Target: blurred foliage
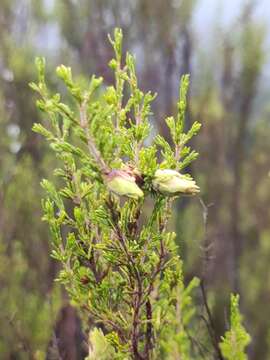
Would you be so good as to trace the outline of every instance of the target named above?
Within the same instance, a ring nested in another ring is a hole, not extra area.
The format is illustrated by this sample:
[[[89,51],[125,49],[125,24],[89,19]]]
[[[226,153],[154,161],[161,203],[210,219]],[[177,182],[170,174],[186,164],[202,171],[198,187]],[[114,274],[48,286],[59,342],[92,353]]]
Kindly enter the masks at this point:
[[[220,345],[222,353],[226,359],[231,360],[243,360],[247,359],[245,351],[246,346],[250,343],[250,337],[242,325],[242,320],[241,316],[239,312],[239,295],[231,295],[230,325],[230,329],[226,332],[224,337],[222,337],[222,341]]]
[[[45,227],[40,225],[39,219],[41,215],[40,206],[36,200],[40,194],[38,173],[29,155],[23,155],[18,163],[13,165],[13,173],[9,175],[8,184],[3,184],[4,189],[2,203],[3,209],[10,209],[11,213],[3,212],[0,241],[1,250],[0,255],[1,272],[0,279],[1,288],[7,291],[2,291],[0,296],[2,309],[0,316],[2,324],[7,324],[1,327],[0,344],[2,357],[8,358],[8,354],[22,354],[20,358],[26,358],[33,356],[37,351],[45,353],[49,341],[59,305],[60,294],[56,287],[52,285],[52,271],[48,257],[44,256],[48,251],[48,245],[46,241],[47,233]]]
[[[53,260],[49,259],[48,232],[39,219],[41,192],[38,182],[41,177],[50,177],[55,164],[49,151],[44,149],[39,137],[30,130],[39,117],[34,106],[33,95],[27,84],[34,79],[34,56],[45,55],[48,60],[48,77],[52,87],[58,87],[51,78],[51,70],[57,64],[64,63],[88,78],[93,72],[103,77],[106,84],[112,84],[112,73],[107,70],[107,64],[112,55],[106,36],[116,26],[122,27],[126,38],[125,45],[137,55],[138,77],[143,89],[155,89],[159,95],[153,103],[155,117],[150,118],[154,127],[159,129],[170,143],[171,139],[164,120],[164,113],[174,114],[176,108],[179,78],[182,73],[191,73],[191,96],[188,102],[188,114],[186,122],[198,120],[202,123],[201,135],[194,141],[201,158],[191,169],[202,190],[207,209],[196,203],[176,206],[171,227],[176,227],[187,280],[203,271],[207,285],[207,291],[217,333],[223,334],[227,318],[222,315],[230,290],[238,288],[241,294],[241,306],[252,341],[248,348],[249,358],[258,360],[270,357],[270,338],[268,319],[270,314],[268,265],[270,260],[269,191],[270,150],[269,135],[269,87],[264,62],[269,65],[265,43],[265,28],[254,15],[256,8],[250,1],[226,26],[213,24],[207,45],[203,34],[196,34],[193,19],[201,0],[162,1],[138,0],[113,1],[103,0],[80,1],[1,0],[0,7],[0,190],[1,264],[8,264],[0,278],[1,299],[13,298],[17,305],[4,300],[0,310],[1,324],[13,319],[17,327],[7,325],[0,341],[6,358],[22,356],[21,341],[16,334],[21,325],[20,314],[26,312],[36,326],[37,304],[46,303],[56,270]],[[44,327],[39,325],[43,340],[37,339],[30,327],[27,337],[32,349],[47,347]],[[20,303],[26,292],[37,300]],[[205,210],[208,216],[206,227],[204,223]],[[18,271],[20,265],[25,271]]]

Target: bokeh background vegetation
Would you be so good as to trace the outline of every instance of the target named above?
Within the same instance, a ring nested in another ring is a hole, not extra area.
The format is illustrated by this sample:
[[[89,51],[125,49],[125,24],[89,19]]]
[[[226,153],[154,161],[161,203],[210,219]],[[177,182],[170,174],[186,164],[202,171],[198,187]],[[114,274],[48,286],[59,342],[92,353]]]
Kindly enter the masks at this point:
[[[47,226],[41,222],[41,199],[43,195],[39,182],[42,177],[51,178],[55,160],[49,149],[40,137],[31,131],[31,127],[41,116],[35,108],[35,97],[27,84],[36,78],[34,59],[37,55],[46,56],[50,86],[61,91],[54,74],[55,66],[62,63],[72,67],[77,76],[88,78],[93,73],[103,76],[108,85],[114,80],[107,64],[113,54],[106,35],[116,26],[123,28],[125,48],[136,54],[139,81],[143,89],[157,91],[158,96],[154,103],[153,127],[170,140],[164,121],[165,116],[175,112],[180,74],[191,73],[187,123],[198,119],[202,124],[202,131],[192,144],[200,154],[199,160],[189,169],[202,189],[203,204],[198,200],[180,199],[175,206],[173,226],[177,232],[187,280],[194,276],[204,277],[210,304],[213,312],[216,332],[221,335],[227,327],[229,295],[231,291],[241,293],[241,309],[252,340],[249,350],[249,359],[270,359],[270,176],[270,113],[269,50],[270,24],[265,15],[270,12],[266,1],[226,1],[198,0],[0,0],[0,325],[0,359],[57,358],[80,359],[84,353],[77,345],[82,339],[80,324],[75,311],[69,304],[65,294],[53,280],[58,270],[57,265],[49,256],[49,236]]]

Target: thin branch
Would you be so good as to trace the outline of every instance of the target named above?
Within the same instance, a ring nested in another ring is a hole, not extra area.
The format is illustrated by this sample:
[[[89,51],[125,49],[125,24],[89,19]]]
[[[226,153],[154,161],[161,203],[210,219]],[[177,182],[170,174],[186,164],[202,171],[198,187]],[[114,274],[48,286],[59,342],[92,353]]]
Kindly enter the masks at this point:
[[[219,340],[217,334],[216,336],[214,321],[212,315],[207,299],[204,283],[203,279],[200,283],[201,292],[202,294],[203,304],[205,308],[207,316],[208,319],[206,320],[208,325],[207,326],[210,337],[217,356],[219,360],[225,360],[221,352],[219,345]]]
[[[141,310],[143,294],[143,287],[142,282],[141,275],[134,260],[127,247],[127,240],[125,236],[122,232],[118,222],[117,215],[111,199],[111,196],[107,202],[107,206],[110,212],[111,218],[114,225],[114,231],[117,238],[127,258],[129,263],[128,269],[131,277],[130,282],[133,283],[132,278],[134,275],[136,282],[133,286],[132,298],[133,316],[132,322],[131,343],[133,354],[134,352],[135,359],[139,360],[143,360],[145,359],[139,352],[138,346],[139,338],[140,311]]]
[[[89,131],[87,117],[86,106],[87,104],[85,100],[81,105],[80,108],[80,123],[81,127],[84,131],[86,138],[89,151],[91,155],[99,166],[102,172],[105,173],[109,172],[110,170],[108,166],[105,162],[95,144],[94,140],[91,135]]]
[[[146,331],[146,336],[145,349],[145,353],[147,357],[149,357],[149,353],[151,350],[153,346],[153,334],[152,315],[152,308],[151,303],[149,298],[146,303],[146,317],[148,321],[147,320]]]
[[[204,353],[210,353],[209,349],[207,349],[205,345],[200,342],[194,337],[190,334],[189,333],[187,329],[186,328],[186,332],[189,339],[193,344],[194,342],[194,346],[196,346],[200,354],[200,355],[203,359],[207,359],[209,360],[209,358],[206,358],[206,354]]]
[[[203,213],[202,214],[203,218],[204,230],[204,243],[201,248],[202,248],[203,252],[203,257],[202,276],[203,281],[206,277],[207,271],[209,264],[209,263],[213,258],[211,251],[213,247],[213,242],[209,243],[208,240],[207,232],[208,228],[207,229],[208,223],[209,207],[213,206],[213,204],[206,205],[202,199],[203,198],[199,197],[199,201],[202,208]]]

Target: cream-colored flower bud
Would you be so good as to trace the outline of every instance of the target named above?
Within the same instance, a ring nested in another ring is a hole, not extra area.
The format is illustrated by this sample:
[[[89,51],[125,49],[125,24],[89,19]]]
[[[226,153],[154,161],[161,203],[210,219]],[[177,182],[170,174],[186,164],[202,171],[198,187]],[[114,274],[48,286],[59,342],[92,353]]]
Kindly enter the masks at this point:
[[[155,172],[154,178],[152,183],[155,190],[163,194],[168,196],[185,195],[194,195],[200,192],[199,188],[191,177],[181,174],[175,170],[167,169],[160,169]]]
[[[136,183],[136,177],[134,176],[130,173],[126,171],[122,170],[113,170],[104,176],[105,177],[105,181],[109,189],[109,190],[118,195],[122,196],[126,196],[134,199],[138,199],[144,196],[144,193]]]

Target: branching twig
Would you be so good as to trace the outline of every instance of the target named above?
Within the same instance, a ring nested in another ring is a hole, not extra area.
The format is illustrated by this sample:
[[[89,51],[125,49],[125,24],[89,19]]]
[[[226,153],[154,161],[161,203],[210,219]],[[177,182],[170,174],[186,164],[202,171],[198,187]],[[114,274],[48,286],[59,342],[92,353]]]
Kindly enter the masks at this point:
[[[210,308],[208,304],[205,288],[203,279],[200,283],[201,292],[202,294],[203,304],[205,308],[207,316],[207,319],[205,319],[207,324],[208,331],[211,338],[212,344],[215,350],[217,356],[219,360],[225,360],[221,352],[219,345],[219,340],[217,335],[216,335],[214,323],[212,315]]]
[[[199,201],[201,206],[202,206],[203,215],[204,233],[204,243],[202,247],[203,253],[203,258],[202,275],[202,279],[206,279],[207,270],[209,263],[209,261],[213,258],[211,254],[212,246],[213,248],[213,243],[209,243],[208,241],[207,230],[208,222],[207,224],[209,214],[208,210],[213,204],[206,205],[202,199],[203,198],[199,197]]]
[[[89,131],[88,125],[86,108],[87,102],[85,101],[81,104],[80,109],[80,123],[81,127],[84,131],[86,138],[89,151],[91,155],[99,166],[102,172],[105,173],[109,172],[109,168],[105,162],[95,144],[94,140],[91,135]]]
[[[211,341],[214,348],[217,356],[219,360],[224,360],[223,356],[219,347],[219,340],[216,334],[214,322],[210,308],[208,304],[206,290],[204,285],[207,272],[207,268],[212,257],[210,252],[212,247],[212,243],[208,244],[207,233],[208,209],[213,204],[206,205],[200,197],[199,200],[203,210],[203,219],[205,235],[205,240],[204,238],[205,246],[203,247],[204,253],[203,261],[202,279],[200,285],[202,295],[203,305],[206,311],[207,319],[203,318],[206,323],[209,335],[210,335]]]
[[[152,330],[153,332],[152,325],[152,308],[151,303],[149,298],[146,303],[146,316],[147,320],[146,331],[146,336],[145,349],[145,353],[147,357],[149,357],[149,353],[153,345],[152,339],[153,335]]]

